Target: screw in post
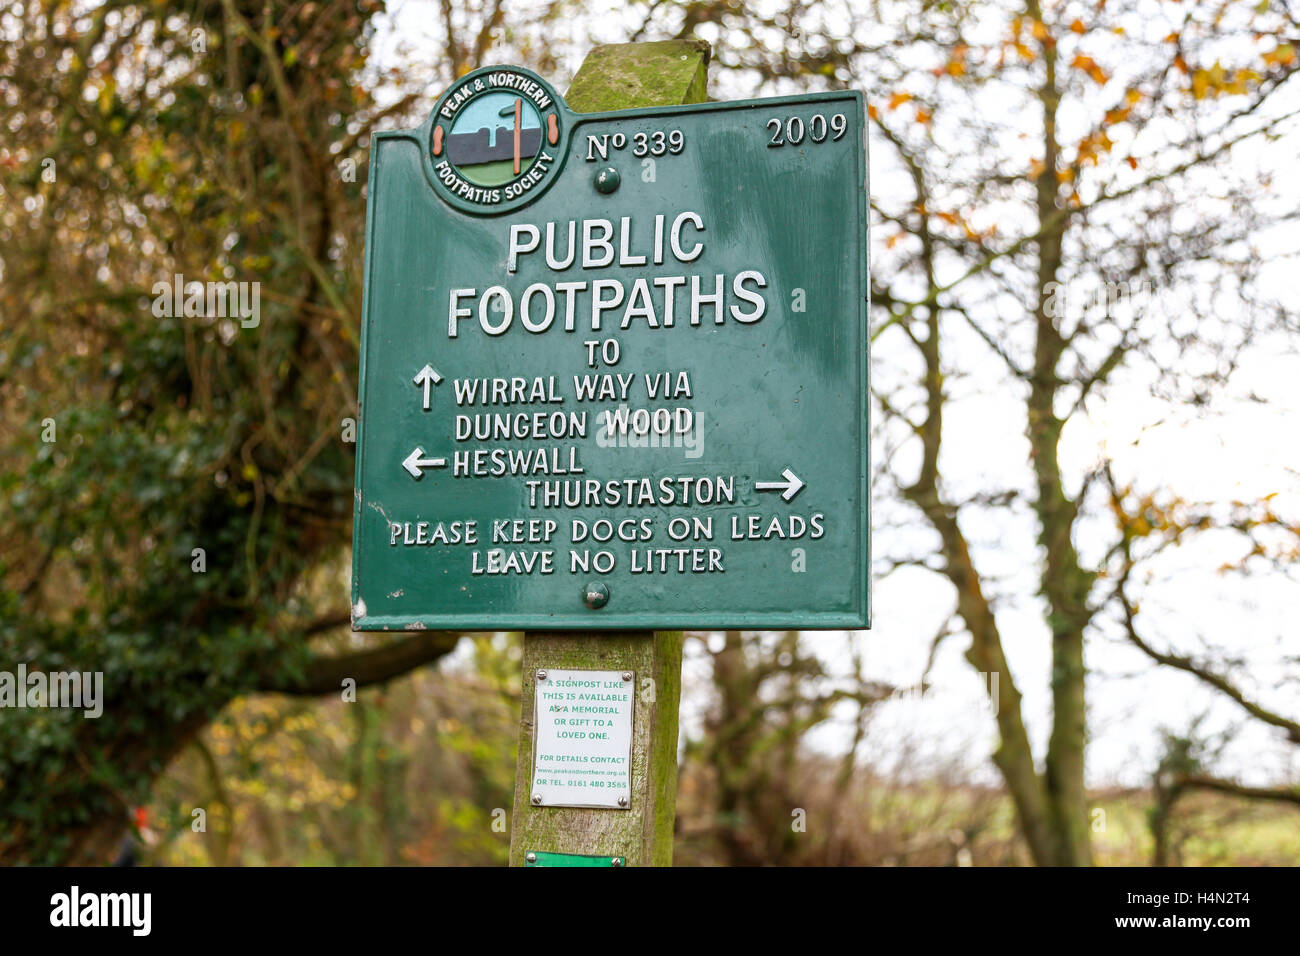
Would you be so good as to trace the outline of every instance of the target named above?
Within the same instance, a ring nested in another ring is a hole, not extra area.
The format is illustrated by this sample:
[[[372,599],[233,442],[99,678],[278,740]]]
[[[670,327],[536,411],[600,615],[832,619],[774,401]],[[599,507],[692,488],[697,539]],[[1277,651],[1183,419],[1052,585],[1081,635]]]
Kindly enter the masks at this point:
[[[531,799],[534,805],[540,805],[543,803],[543,799],[541,795],[533,795]]]
[[[537,859],[536,853],[531,851],[526,854],[526,862],[531,863],[536,863]]]
[[[617,168],[610,166],[598,171],[594,180],[594,185],[598,192],[608,195],[619,189],[621,178]]]
[[[539,681],[545,681],[547,678],[547,671],[543,669],[536,672],[536,679]]]
[[[600,582],[589,582],[584,587],[582,593],[583,603],[592,610],[603,608],[609,601],[610,593],[608,586]]]
[[[629,682],[633,680],[633,673],[630,671],[626,671],[622,673],[622,678],[624,682]]]

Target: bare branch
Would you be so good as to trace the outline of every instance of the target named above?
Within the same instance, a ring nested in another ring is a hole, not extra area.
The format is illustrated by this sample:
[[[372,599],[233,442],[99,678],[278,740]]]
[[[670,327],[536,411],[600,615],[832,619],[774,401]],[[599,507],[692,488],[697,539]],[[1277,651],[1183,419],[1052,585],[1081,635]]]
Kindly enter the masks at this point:
[[[383,683],[442,657],[453,650],[462,635],[457,632],[421,632],[383,647],[339,657],[317,657],[309,664],[300,679],[278,676],[267,678],[257,685],[256,690],[298,696],[315,696],[339,692],[345,679],[355,680],[357,688]]]

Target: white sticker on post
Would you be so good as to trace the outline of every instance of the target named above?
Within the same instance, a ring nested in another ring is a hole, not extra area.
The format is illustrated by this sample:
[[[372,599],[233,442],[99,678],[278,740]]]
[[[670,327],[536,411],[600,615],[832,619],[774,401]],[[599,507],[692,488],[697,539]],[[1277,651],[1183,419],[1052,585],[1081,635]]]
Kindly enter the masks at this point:
[[[633,718],[633,681],[631,672],[575,670],[541,670],[535,674],[534,753],[531,800],[533,806],[559,806],[593,808],[630,809],[631,796],[631,753]]]

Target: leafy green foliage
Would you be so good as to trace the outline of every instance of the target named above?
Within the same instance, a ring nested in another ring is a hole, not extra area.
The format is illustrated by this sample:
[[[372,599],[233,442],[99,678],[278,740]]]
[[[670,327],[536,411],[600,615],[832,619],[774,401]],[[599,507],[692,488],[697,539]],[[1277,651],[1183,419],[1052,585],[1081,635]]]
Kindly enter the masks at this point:
[[[0,101],[0,124],[14,136],[0,158],[0,307],[5,331],[0,350],[0,494],[0,665],[103,673],[104,716],[54,709],[5,711],[0,734],[0,860],[45,863],[108,858],[129,816],[169,757],[235,695],[301,675],[308,662],[304,630],[322,615],[340,616],[343,590],[333,579],[325,599],[318,574],[339,572],[350,527],[352,446],[341,440],[341,421],[353,416],[364,175],[343,177],[336,163],[354,161],[374,109],[362,75],[376,2],[333,4],[328,18],[291,5],[201,4],[186,18],[152,5],[108,3],[81,18],[57,4],[19,6],[4,14],[0,73],[15,92]],[[256,314],[176,314],[167,291],[177,273],[187,282],[242,282],[260,305]]]

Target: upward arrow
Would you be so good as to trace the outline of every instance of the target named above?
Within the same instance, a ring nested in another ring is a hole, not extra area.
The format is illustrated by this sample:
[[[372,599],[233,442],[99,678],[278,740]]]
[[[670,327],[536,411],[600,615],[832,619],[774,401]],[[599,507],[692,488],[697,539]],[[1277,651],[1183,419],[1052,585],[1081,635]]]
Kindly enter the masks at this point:
[[[414,384],[423,386],[423,408],[426,412],[431,409],[431,386],[439,384],[442,380],[442,376],[430,364],[426,364],[413,379]]]

